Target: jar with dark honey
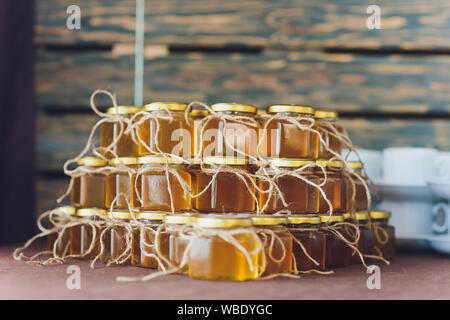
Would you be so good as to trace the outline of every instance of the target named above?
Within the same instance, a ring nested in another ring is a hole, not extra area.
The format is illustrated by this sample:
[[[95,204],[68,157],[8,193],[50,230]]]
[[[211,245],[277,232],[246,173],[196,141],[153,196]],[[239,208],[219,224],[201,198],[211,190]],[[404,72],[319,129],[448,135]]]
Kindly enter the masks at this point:
[[[204,157],[218,156],[225,157],[246,157],[251,156],[256,157],[257,154],[258,124],[256,120],[252,121],[257,110],[255,106],[235,103],[219,103],[211,106],[211,109],[219,115],[226,115],[234,117],[237,120],[229,119],[213,118],[204,125],[202,150]]]
[[[288,174],[308,165],[299,173],[296,173],[305,179],[317,185],[319,184],[319,177],[314,173],[315,169],[313,161],[298,159],[269,159],[270,166],[258,169],[258,174],[263,174],[270,178],[276,184],[278,191],[274,187],[274,192],[270,194],[266,192],[260,192],[259,197],[259,202],[261,209],[268,203],[264,213],[275,213],[283,210],[287,210],[291,213],[304,214],[313,214],[318,213],[319,207],[319,189],[309,184],[306,181],[294,176]],[[259,183],[261,190],[269,190],[269,182],[261,179]],[[282,199],[279,193],[280,191],[283,196],[287,206],[284,206]],[[278,175],[283,171],[287,173],[283,175]]]
[[[106,175],[102,173],[86,173],[81,176],[74,178],[71,197],[72,205],[78,208],[100,208],[104,209],[106,201],[105,200]],[[80,159],[77,163],[80,166],[93,169],[105,166],[108,163],[103,159],[92,157],[85,157]]]
[[[337,224],[344,222],[344,216],[337,214],[331,216],[324,214],[320,215],[321,221],[321,229],[326,235],[326,268],[334,268],[348,266],[349,262],[349,253],[348,244],[335,233],[329,230],[332,229],[338,232],[344,237],[345,231],[344,226]]]
[[[275,119],[271,120],[267,118],[260,126],[266,131],[260,134],[261,143],[261,147],[259,151],[262,157],[277,158],[299,158],[311,160],[316,160],[318,156],[319,141],[318,134],[305,128],[299,128],[298,124],[305,126],[311,126],[311,129],[317,130],[317,125],[314,124],[314,109],[308,106],[294,105],[274,105],[267,108],[268,115],[279,115],[287,118],[284,119]],[[303,119],[299,120],[300,116]]]
[[[63,222],[64,216],[75,217],[76,213],[75,207],[71,206],[62,206],[55,209],[58,215],[49,217],[48,228],[49,230],[55,227],[55,225],[51,220],[56,219],[58,220],[54,222]],[[70,228],[66,228],[60,238],[56,246],[56,254],[60,257],[64,256],[67,253],[69,253],[70,235]],[[48,250],[53,252],[55,243],[58,237],[58,232],[47,235],[48,239],[47,244]],[[62,232],[62,229],[57,231]]]
[[[189,251],[188,268],[188,277],[209,280],[228,280],[243,281],[257,278],[259,273],[258,264],[259,250],[262,250],[259,238],[252,228],[252,221],[248,216],[230,215],[209,215],[198,217],[195,225],[204,231],[194,238]],[[230,237],[234,239],[226,241]]]
[[[136,157],[138,154],[138,145],[133,140],[130,134],[125,134],[125,130],[127,129],[127,123],[122,122],[123,126],[121,129],[121,124],[118,120],[117,122],[105,122],[101,125],[100,146],[102,147],[101,151],[102,155],[109,159],[117,157]],[[106,113],[130,119],[142,108],[131,106],[118,106],[116,107],[108,108]],[[111,146],[109,153],[104,149]],[[110,145],[114,143],[114,146]]]
[[[106,178],[106,206],[108,209],[112,207],[119,210],[128,210],[130,207],[132,202],[132,198],[136,198],[136,195],[133,195],[135,188],[135,179],[136,175],[131,171],[137,171],[137,158],[131,157],[126,157],[124,158],[115,158],[110,160],[111,165],[117,168],[130,168],[129,172],[124,171],[120,171],[108,174]]]
[[[325,270],[326,264],[326,241],[327,237],[326,233],[320,231],[319,228],[321,221],[320,217],[316,215],[287,215],[287,227],[292,236],[295,240],[293,244],[293,253],[295,260],[297,271],[306,271],[314,269],[317,270]],[[308,255],[316,261],[318,265],[314,263],[314,261],[309,258]],[[298,242],[301,243],[304,249],[300,246]]]
[[[191,113],[190,111],[190,116],[193,121],[194,125],[193,132],[193,157],[199,155],[199,159],[201,159],[201,155],[202,139],[201,141],[202,128],[203,124],[202,123],[202,119],[203,119],[210,114],[208,110],[204,109],[192,109]]]
[[[100,238],[101,234],[104,229],[104,226],[97,224],[95,225],[83,224],[73,226],[70,230],[70,237],[71,241],[70,252],[71,255],[80,255],[82,259],[91,259],[96,257],[100,251]],[[106,216],[106,211],[102,209],[92,208],[83,208],[77,210],[76,216],[78,217],[80,222],[89,222],[102,221],[99,216]],[[92,245],[92,251],[90,249]]]
[[[373,251],[374,245],[374,233],[373,229],[369,225],[369,217],[367,212],[357,212],[353,217],[356,218],[355,225],[359,228],[360,236],[356,247],[362,255],[371,255]],[[349,264],[360,264],[361,260],[360,256],[355,252],[357,251],[350,250],[350,257]]]
[[[340,213],[344,212],[346,209],[346,198],[344,180],[342,172],[343,168],[343,162],[338,161],[319,160],[315,162],[325,170],[325,174],[319,166],[313,171],[319,178],[320,184],[324,183],[325,184],[321,187],[325,195],[332,205],[333,212]],[[328,213],[331,208],[319,191],[319,213]]]
[[[183,186],[189,189],[191,186],[191,177],[184,164],[178,159],[160,156],[146,156],[138,158],[139,172],[135,177],[136,181],[136,196],[133,200],[133,207],[145,211],[160,211],[167,212],[172,211],[172,204],[174,212],[182,212],[190,209],[190,199],[189,195],[185,193]]]
[[[388,211],[370,211],[370,216],[372,221],[372,225],[374,234],[374,246],[373,255],[378,255],[389,261],[393,259],[395,255],[395,228],[388,224],[391,213]]]
[[[208,157],[204,159],[204,167],[211,172],[201,171],[197,172],[196,180],[197,184],[195,187],[196,195],[204,191],[200,196],[196,197],[196,203],[195,207],[199,212],[208,213],[225,213],[229,212],[238,213],[246,213],[255,211],[255,189],[250,176],[243,176],[242,180],[235,172],[221,171],[222,166],[226,166],[232,169],[240,170],[246,174],[250,174],[248,163],[247,159],[243,157],[239,158],[229,157]]]
[[[348,164],[349,167],[354,170],[354,174],[350,174],[351,180],[347,177],[345,178],[346,198],[346,211],[353,211],[351,210],[359,211],[363,211],[368,209],[368,200],[367,196],[366,189],[362,181],[355,176],[355,174],[362,177],[362,173],[363,163],[359,161],[349,161]],[[352,197],[353,193],[355,195],[353,204]],[[367,179],[363,178],[366,182],[367,184]]]
[[[286,217],[282,216],[268,215],[259,215],[255,216],[252,216],[252,224],[256,227],[258,235],[260,238],[264,246],[264,254],[265,268],[261,276],[266,276],[274,274],[291,273],[292,271],[292,253],[293,243],[291,235],[286,227],[287,221]]]
[[[321,137],[325,145],[319,142],[319,146],[318,159],[330,159],[335,156],[326,148],[330,149],[337,154],[341,156],[342,150],[342,142],[334,135],[338,134],[342,134],[344,130],[342,126],[337,123],[338,116],[337,112],[334,111],[316,110],[314,116],[316,120],[317,127]]]

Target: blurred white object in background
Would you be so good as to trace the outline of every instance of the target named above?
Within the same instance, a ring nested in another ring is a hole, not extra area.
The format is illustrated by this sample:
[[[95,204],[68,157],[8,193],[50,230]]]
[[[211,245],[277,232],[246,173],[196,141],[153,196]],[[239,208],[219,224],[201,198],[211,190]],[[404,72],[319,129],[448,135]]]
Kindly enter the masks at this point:
[[[361,149],[357,149],[358,154],[364,164],[364,168],[369,178],[375,182],[381,179],[382,170],[381,166],[382,158],[382,152],[375,150]],[[351,153],[347,160],[350,161],[359,161],[359,160],[355,153]],[[345,157],[349,150],[344,150],[341,154]]]

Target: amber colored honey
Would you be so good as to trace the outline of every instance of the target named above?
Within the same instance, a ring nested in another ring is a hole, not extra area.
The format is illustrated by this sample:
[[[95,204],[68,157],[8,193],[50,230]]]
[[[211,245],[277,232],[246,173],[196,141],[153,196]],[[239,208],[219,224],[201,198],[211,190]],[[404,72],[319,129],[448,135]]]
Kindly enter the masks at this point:
[[[341,171],[337,169],[333,169],[325,166],[326,172],[326,180],[325,184],[321,187],[324,192],[326,197],[330,201],[332,206],[333,212],[340,213],[346,211],[346,198],[343,175]],[[320,192],[319,195],[319,213],[328,213],[330,209],[329,205],[324,198]],[[319,178],[320,183],[323,183],[325,180],[325,176],[323,172],[319,167],[314,172]]]
[[[374,237],[374,233],[373,229],[369,228],[367,221],[359,221],[359,225],[360,237],[356,246],[360,253],[364,255],[371,255],[373,251],[375,238]],[[361,257],[355,252],[351,252],[349,263],[352,264],[361,264]]]
[[[132,136],[128,134],[122,133],[122,136],[117,141],[114,146],[110,147],[112,152],[105,152],[105,150],[102,150],[102,155],[109,159],[116,157],[136,157],[138,154],[138,145],[133,141]],[[101,127],[101,131],[100,146],[104,148],[108,147],[111,144],[119,137],[120,131],[120,124],[112,122],[104,122]],[[125,125],[123,130],[127,129]]]
[[[361,181],[361,180],[351,175],[353,181],[355,186],[353,189],[351,181],[349,181],[349,178],[345,178],[346,198],[346,211],[350,211],[353,209],[357,211],[362,211],[368,209],[368,200],[365,186]],[[354,208],[351,208],[352,200],[351,202],[352,196],[353,190],[354,190],[355,195]],[[357,170],[356,173],[361,174],[361,170]]]
[[[189,239],[183,238],[180,237],[174,234],[170,234],[169,241],[169,259],[172,264],[176,267],[179,267],[181,264],[186,250],[189,243]],[[186,264],[187,265],[183,266],[180,272],[185,274],[188,270],[188,265]]]
[[[89,208],[93,207],[98,208],[105,208],[105,194],[106,176],[102,174],[86,174],[79,177],[75,177],[71,197],[72,205],[78,208]]]
[[[344,242],[341,238],[336,235],[328,230],[327,229],[324,233],[326,237],[326,268],[334,268],[343,267],[349,265],[349,261],[350,257],[349,254],[350,252],[348,244]],[[345,228],[342,226],[336,226],[336,224],[344,221],[341,215],[342,220],[327,223],[322,221],[324,226],[333,227],[335,228],[335,230],[345,236]]]
[[[61,256],[70,252],[70,228],[66,228],[56,246],[56,255]],[[53,252],[54,245],[59,235],[56,231],[55,233],[49,234],[47,240],[47,246],[48,250]],[[76,211],[74,207],[70,206],[63,206],[56,209],[60,212],[69,216],[75,216]],[[49,218],[47,229],[51,229],[55,226]]]
[[[111,208],[114,200],[114,209],[127,210],[132,203],[132,199],[137,197],[136,194],[132,194],[135,192],[135,179],[136,175],[130,175],[124,171],[119,173],[115,173],[109,174],[106,178],[106,208]],[[137,166],[129,166],[134,168]]]
[[[341,155],[342,151],[342,142],[337,138],[333,135],[331,133],[335,134],[335,132],[331,130],[327,125],[333,125],[339,133],[343,134],[343,127],[333,121],[321,120],[316,120],[317,128],[322,138],[325,143],[325,146],[319,142],[318,151],[318,159],[330,159],[335,156],[329,151],[327,150],[326,146],[333,151],[339,155]],[[324,123],[328,123],[325,126]]]
[[[94,247],[91,252],[80,258],[85,259],[91,259],[95,257],[99,254],[100,250],[100,235],[104,228],[96,227],[96,233],[95,240],[92,240],[94,236],[93,230],[91,226],[87,225],[76,225],[70,229],[70,237],[71,241],[70,252],[71,255],[84,255],[89,249],[92,241],[94,241]],[[90,220],[94,220],[97,218],[93,216],[80,217],[80,219]]]
[[[395,228],[388,224],[388,219],[372,219],[373,223],[376,227],[381,228],[387,233],[388,237],[387,243],[383,243],[385,239],[384,233],[378,232],[380,239],[374,235],[374,244],[373,255],[380,255],[381,252],[382,257],[390,261],[394,258],[395,254]],[[378,250],[374,249],[377,248]]]

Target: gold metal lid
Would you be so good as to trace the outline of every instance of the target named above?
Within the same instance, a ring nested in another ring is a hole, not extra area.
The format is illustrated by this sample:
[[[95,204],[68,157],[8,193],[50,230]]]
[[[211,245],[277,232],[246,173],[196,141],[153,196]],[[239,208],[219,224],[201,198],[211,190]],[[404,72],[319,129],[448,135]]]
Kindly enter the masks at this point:
[[[109,114],[120,114],[124,115],[129,114],[134,114],[143,109],[135,106],[118,106],[116,107],[111,107],[107,109],[106,113]]]
[[[198,217],[196,223],[199,226],[205,228],[221,228],[225,229],[237,227],[248,227],[252,226],[252,222],[251,218],[247,215],[216,215],[210,214],[208,215],[203,215]]]
[[[304,159],[288,158],[272,158],[274,159],[269,159],[269,163],[274,166],[279,167],[300,167],[305,166],[305,165],[314,163],[314,161]]]
[[[125,220],[131,220],[132,218],[130,211],[126,211],[125,210],[121,211],[108,211],[107,214],[108,218],[112,219]],[[135,215],[135,217],[137,213],[136,211]]]
[[[287,223],[287,219],[285,216],[267,215],[258,215],[256,216],[252,216],[251,218],[253,225],[260,226],[278,225],[285,224]]]
[[[76,215],[76,208],[72,206],[63,206],[55,208],[55,210],[62,212],[63,214],[70,215]]]
[[[219,103],[211,105],[212,110],[218,112],[224,112],[231,111],[235,112],[252,113],[256,113],[257,109],[255,106],[246,104],[234,103]]]
[[[318,110],[316,110],[314,114],[314,118],[319,119],[332,119],[334,120],[338,118],[338,113],[334,111]]]
[[[172,102],[155,102],[144,105],[144,109],[146,111],[163,111],[167,110],[172,111],[185,111],[188,105],[186,103]]]
[[[201,109],[195,108],[197,109],[192,109],[190,112],[190,116],[193,117],[205,117],[209,115],[210,114],[208,110],[206,109]]]
[[[203,159],[204,163],[208,164],[229,165],[244,165],[248,164],[248,159],[241,157],[236,157],[222,156],[224,157],[216,156],[212,156],[210,157],[206,157]]]
[[[360,161],[349,161],[347,162],[349,167],[355,169],[359,169],[363,168],[363,163]]]
[[[317,215],[304,215],[296,214],[298,215],[293,214],[295,215],[288,215],[287,218],[288,224],[320,224],[321,220],[321,218]]]
[[[327,223],[342,222],[344,221],[344,217],[341,215],[334,215],[330,216],[327,214],[320,214],[319,216],[321,220],[322,223]]]
[[[193,214],[189,214],[185,213],[187,214],[167,214],[164,218],[164,222],[167,224],[175,224],[179,225],[191,223],[195,222],[197,220],[197,216]]]
[[[94,157],[84,157],[77,161],[77,164],[80,166],[85,166],[98,167],[107,165],[107,161],[100,158]]]
[[[148,155],[150,156],[145,156],[137,158],[137,163],[140,164],[180,164],[184,162],[180,159],[172,157],[167,157],[159,155]]]
[[[272,105],[267,108],[267,112],[270,113],[296,113],[303,114],[314,115],[314,110],[315,109],[310,106],[302,105]]]
[[[369,219],[369,215],[368,215],[367,211],[358,211],[360,212],[356,212],[356,217],[358,221],[362,221],[367,220]]]
[[[347,212],[346,213],[342,213],[342,215],[345,221],[346,220],[350,220],[352,217],[351,213]]]
[[[106,215],[106,210],[102,209],[92,208],[80,208],[82,209],[78,209],[76,215],[79,216],[83,217],[94,216],[98,214],[102,215]]]
[[[110,164],[115,165],[123,164],[124,165],[135,165],[139,162],[138,161],[136,157],[120,157],[118,158],[114,158],[110,160]]]
[[[343,166],[343,162],[338,160],[329,161],[329,160],[320,159],[315,161],[318,165],[325,167],[328,166],[334,168],[342,168]]]
[[[140,211],[142,212],[138,212],[136,216],[136,219],[141,220],[158,220],[163,221],[165,216],[170,213],[166,212],[154,211]]]
[[[391,216],[391,212],[387,211],[378,210],[374,211],[370,211],[370,215],[371,219],[378,220],[385,219],[389,219]]]

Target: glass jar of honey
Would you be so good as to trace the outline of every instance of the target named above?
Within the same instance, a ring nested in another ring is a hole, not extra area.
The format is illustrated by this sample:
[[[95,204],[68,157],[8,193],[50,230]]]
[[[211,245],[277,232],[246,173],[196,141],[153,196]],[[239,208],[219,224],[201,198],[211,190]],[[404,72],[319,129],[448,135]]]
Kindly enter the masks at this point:
[[[201,152],[202,142],[201,137],[203,124],[202,123],[202,119],[203,119],[210,114],[208,110],[204,109],[192,109],[191,113],[190,111],[190,116],[193,121],[194,125],[193,132],[193,155],[194,157],[198,155],[199,155],[199,159],[201,159]]]
[[[188,269],[187,260],[187,254],[186,249],[189,243],[190,239],[189,237],[179,234],[182,227],[195,222],[197,217],[192,214],[170,214],[165,216],[164,221],[166,225],[166,230],[168,231],[169,251],[168,258],[172,266],[180,268],[180,273],[187,273]],[[183,266],[182,264],[184,257],[186,259]]]
[[[162,156],[146,156],[138,158],[139,172],[134,178],[136,180],[136,196],[133,200],[133,207],[145,211],[162,211],[167,212],[172,211],[172,204],[174,212],[182,212],[190,209],[190,196],[185,193],[183,186],[189,189],[191,186],[191,177],[184,164],[179,159],[175,159],[170,157],[166,158]]]
[[[358,175],[362,177],[362,173],[363,163],[359,161],[349,161],[348,164],[349,167],[354,170],[354,174],[350,174],[352,181],[347,177],[345,178],[346,198],[346,211],[350,211],[354,210],[359,211],[363,211],[368,209],[368,200],[365,186],[360,179],[356,178],[354,175]],[[353,193],[355,196],[353,206],[352,205],[352,197]],[[352,180],[354,184],[354,189],[353,187]],[[368,180],[364,179],[366,182]]]
[[[105,208],[105,199],[106,175],[102,173],[86,173],[81,176],[74,178],[72,189],[71,199],[72,205],[78,208]],[[77,164],[88,169],[91,168],[93,169],[105,166],[108,163],[103,159],[92,157],[85,157],[79,160]]]
[[[229,280],[242,281],[257,278],[259,273],[258,266],[258,258],[262,249],[260,241],[253,229],[251,219],[246,216],[232,215],[209,215],[198,217],[195,225],[200,228],[200,233],[194,237],[189,251],[188,268],[188,277],[209,280]],[[226,241],[230,236],[235,239]]]
[[[286,227],[287,221],[286,217],[282,216],[266,215],[260,215],[256,216],[252,216],[252,224],[256,227],[258,235],[260,238],[264,246],[264,255],[265,267],[262,276],[266,276],[274,274],[291,273],[292,271],[292,252],[293,244],[291,235]]]
[[[263,122],[261,126],[265,132],[260,133],[261,145],[259,152],[262,157],[277,158],[299,158],[311,160],[316,160],[318,156],[319,144],[318,134],[305,128],[299,128],[298,125],[307,126],[311,126],[311,129],[317,130],[317,126],[314,122],[314,109],[308,106],[292,105],[274,105],[267,108],[268,115],[277,115],[287,117],[283,119],[276,119],[271,120],[268,118]]]
[[[258,125],[256,120],[252,121],[257,110],[255,106],[245,104],[231,103],[219,103],[211,106],[212,110],[217,113],[218,117],[212,118],[204,124],[202,152],[204,157],[218,156],[235,157],[246,157],[251,156],[256,157],[257,153],[257,147]],[[234,118],[228,119],[218,118],[222,115],[226,115]]]
[[[158,234],[157,231],[163,222],[166,212],[150,212],[142,211],[137,213],[136,218],[141,225],[134,230],[132,248],[133,246],[132,252],[131,263],[134,265],[149,268],[158,269],[160,261],[159,254],[166,253],[169,251],[167,242],[162,245],[160,240],[162,232]],[[158,242],[156,242],[156,238],[158,235]],[[156,250],[156,246],[158,246],[158,251]]]
[[[325,174],[319,166],[313,171],[319,178],[320,184],[324,183],[325,184],[321,187],[325,195],[332,205],[333,212],[340,213],[344,212],[346,209],[346,198],[344,180],[343,173],[342,175],[343,162],[339,161],[317,160],[316,163],[325,169]],[[319,191],[319,213],[328,213],[331,208]]]
[[[126,210],[130,208],[132,202],[132,198],[136,198],[136,195],[133,195],[135,188],[135,179],[136,175],[134,174],[137,169],[137,158],[131,157],[127,157],[123,158],[115,158],[110,160],[110,164],[118,169],[128,168],[130,172],[122,171],[114,172],[107,175],[106,180],[106,208],[112,208],[122,210]]]
[[[349,253],[348,244],[344,240],[337,236],[334,232],[330,231],[330,228],[338,232],[344,237],[345,231],[344,226],[337,224],[344,222],[344,217],[338,214],[330,216],[325,214],[320,215],[321,221],[321,229],[326,235],[326,268],[334,268],[348,266],[349,262]]]
[[[316,120],[317,127],[321,137],[325,144],[324,146],[319,140],[319,146],[318,159],[330,159],[336,157],[326,148],[330,149],[337,154],[341,156],[342,150],[342,143],[336,136],[336,134],[342,134],[344,130],[342,126],[337,123],[338,116],[337,112],[331,111],[320,110],[316,110],[314,116]]]
[[[263,174],[271,178],[283,196],[287,206],[284,206],[282,199],[277,190],[270,194],[266,192],[260,192],[259,197],[259,204],[262,209],[267,203],[267,208],[263,211],[266,213],[275,213],[280,211],[287,210],[291,213],[306,214],[311,214],[318,213],[319,207],[319,189],[309,184],[305,181],[295,176],[289,175],[290,171],[298,170],[304,166],[313,165],[313,161],[298,159],[278,159],[269,159],[270,166],[259,169],[258,174]],[[315,169],[314,166],[310,166],[297,173],[307,180],[317,185],[319,184],[319,177],[314,173]],[[261,179],[259,185],[261,190],[269,190],[269,182]],[[278,175],[283,171],[287,172],[283,175]]]
[[[195,208],[199,211],[205,213],[225,213],[229,212],[238,213],[247,213],[255,211],[255,189],[250,176],[244,176],[245,182],[235,173],[226,171],[220,171],[221,166],[228,166],[233,169],[240,170],[245,174],[250,174],[247,158],[221,157],[208,157],[204,159],[204,167],[212,171],[206,173],[204,170],[197,172],[195,190],[197,194],[205,190],[201,195],[196,198],[196,204]]]
[[[139,134],[141,141],[139,143],[139,156],[161,153],[172,154],[187,159],[191,158],[193,151],[193,134],[194,123],[192,119],[185,120],[185,111],[188,104],[173,102],[154,102],[144,106],[144,110],[155,116],[151,118],[139,125]]]
[[[373,229],[369,225],[369,217],[367,212],[356,212],[357,225],[359,229],[360,235],[357,245],[357,248],[362,255],[371,255],[373,251],[374,245],[374,233]],[[352,252],[350,257],[349,264],[360,264],[361,260],[360,256],[356,252]]]
[[[318,270],[325,271],[326,263],[326,240],[327,238],[326,233],[319,231],[319,228],[321,221],[320,217],[316,215],[287,215],[287,226],[289,231],[295,240],[293,244],[293,253],[295,258],[296,268],[299,271]],[[308,256],[308,255],[318,263],[317,266]],[[304,249],[300,246],[298,242],[300,242]]]
[[[388,224],[389,219],[392,214],[388,211],[370,211],[370,216],[372,220],[372,223],[374,235],[374,247],[373,254],[380,256],[389,261],[394,258],[395,254],[395,228]]]
[[[92,208],[83,208],[77,210],[76,216],[78,217],[81,224],[73,226],[70,230],[70,237],[71,241],[70,252],[71,255],[80,255],[80,258],[85,259],[91,259],[96,257],[100,251],[100,236],[105,227],[100,224],[90,225],[87,223],[90,222],[102,221],[99,216],[106,216],[106,211],[102,209]],[[86,224],[82,223],[86,221]],[[91,250],[89,249],[93,246]]]
[[[55,242],[59,236],[59,232],[63,232],[59,240],[56,244],[56,254],[60,257],[64,256],[69,252],[70,236],[70,228],[67,228],[63,231],[59,229],[57,232],[49,234],[48,237],[47,246],[48,250],[53,252],[55,244]],[[49,217],[48,228],[50,230],[55,227],[53,220],[54,218],[56,223],[60,222],[64,222],[64,216],[75,217],[76,213],[75,207],[71,206],[62,206],[55,209],[58,215]]]
[[[138,154],[138,145],[133,140],[130,134],[125,134],[125,130],[127,129],[127,123],[122,122],[123,126],[121,129],[121,122],[117,121],[118,122],[105,122],[101,125],[100,146],[102,147],[101,152],[103,156],[109,159],[116,157],[136,157]],[[108,108],[106,114],[115,115],[129,119],[131,119],[141,108],[130,106],[118,106],[116,107]],[[104,149],[111,146],[109,153]],[[114,146],[110,145],[114,143]]]

